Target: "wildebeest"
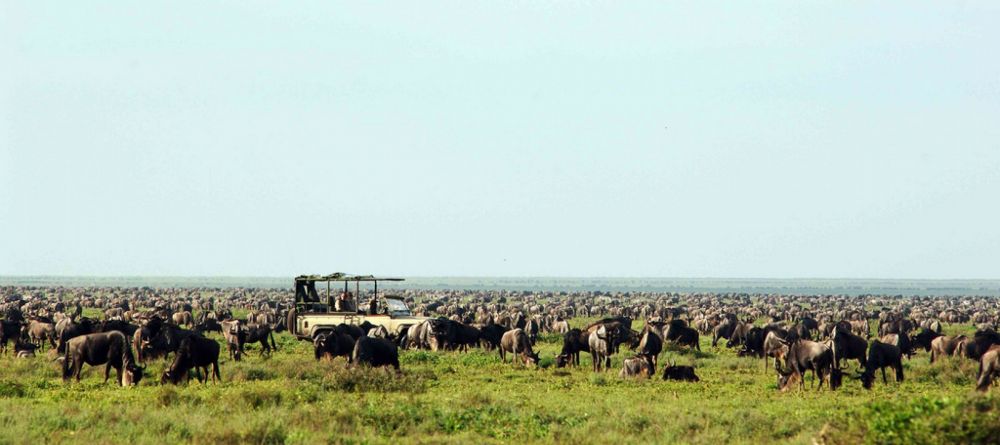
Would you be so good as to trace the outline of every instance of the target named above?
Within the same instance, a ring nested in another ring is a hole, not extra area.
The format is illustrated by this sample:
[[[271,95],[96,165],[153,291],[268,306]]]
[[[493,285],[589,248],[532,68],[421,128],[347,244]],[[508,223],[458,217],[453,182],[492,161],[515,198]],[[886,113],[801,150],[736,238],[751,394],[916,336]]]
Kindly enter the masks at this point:
[[[979,365],[977,379],[977,391],[987,392],[994,378],[1000,376],[1000,345],[992,345],[989,349],[982,354],[979,360]]]
[[[834,365],[839,368],[844,360],[856,359],[859,363],[859,367],[864,367],[866,360],[866,353],[868,344],[865,338],[859,336],[840,324],[835,327],[832,337],[831,336]]]
[[[912,347],[913,349],[922,348],[926,351],[930,351],[932,342],[936,338],[941,336],[941,333],[926,329],[922,329],[918,334],[914,335],[911,339]]]
[[[956,336],[939,336],[932,339],[930,346],[930,362],[932,363],[939,357],[951,356],[961,343],[966,339],[966,335],[958,335]]]
[[[605,326],[601,326],[597,329],[589,334],[588,343],[592,358],[592,365],[593,371],[597,372],[601,371],[602,367],[606,370],[610,368],[612,350],[612,341],[607,329]]]
[[[63,363],[63,379],[67,380],[72,377],[79,381],[83,363],[93,366],[105,364],[105,384],[109,378],[111,367],[116,369],[118,380],[123,387],[138,384],[142,377],[144,368],[137,366],[125,335],[117,331],[89,334],[73,338],[67,343],[66,353]]]
[[[527,334],[521,328],[516,328],[504,333],[502,337],[499,349],[499,353],[502,361],[506,364],[506,358],[505,354],[508,352],[512,353],[512,364],[515,362],[517,357],[520,357],[524,365],[537,365],[539,358],[537,354],[533,351]]]
[[[655,373],[655,367],[650,357],[646,355],[636,355],[636,356],[624,359],[622,368],[619,374],[619,378],[632,377],[638,377],[647,378]]]
[[[699,377],[695,374],[695,369],[691,366],[678,366],[671,362],[669,365],[664,367],[662,378],[664,380],[675,380],[693,382],[698,382],[700,381]]]
[[[499,347],[502,336],[508,329],[501,325],[492,323],[484,326],[480,329],[480,344],[487,350],[492,350]]]
[[[901,353],[908,358],[912,356],[913,352],[913,346],[908,334],[904,333],[891,333],[883,335],[880,340],[883,343],[893,345],[900,349]]]
[[[395,343],[385,339],[364,336],[357,339],[354,346],[352,356],[352,361],[355,366],[362,365],[374,367],[391,366],[397,371],[401,370],[398,357],[398,349]]]
[[[72,318],[67,318],[56,323],[57,352],[61,354],[65,353],[65,349],[67,342],[71,339],[81,335],[89,334],[95,332],[95,325],[91,319],[87,318],[81,318],[79,322],[74,322]]]
[[[318,334],[314,339],[314,353],[317,360],[325,357],[331,359],[340,356],[345,357],[350,364],[355,342],[349,335],[332,331]]]
[[[262,356],[271,354],[272,349],[277,350],[271,327],[267,325],[253,324],[249,324],[243,329],[239,338],[241,353],[246,344],[260,343],[261,347],[260,353]],[[363,334],[358,337],[364,336]],[[268,342],[270,339],[270,345]]]
[[[779,353],[779,359],[784,358],[784,366],[775,366],[778,373],[778,388],[783,391],[788,389],[791,382],[798,380],[800,387],[804,389],[804,376],[807,371],[812,370],[818,381],[817,389],[821,388],[826,378],[831,372],[834,367],[833,350],[825,344],[803,339],[798,339],[791,343]]]
[[[5,320],[0,320],[0,354],[5,353],[7,349],[8,342],[18,343],[22,329],[22,325],[20,322]]]
[[[241,361],[242,351],[242,340],[240,340],[246,336],[243,332],[244,328],[240,320],[226,320],[221,322],[222,331],[229,355],[230,359],[237,361]]]
[[[209,366],[212,365],[212,379],[214,383],[221,380],[218,361],[220,350],[219,344],[214,340],[205,338],[199,335],[191,335],[182,341],[169,368],[165,370],[161,380],[161,384],[169,382],[177,385],[185,375],[190,382],[190,370],[201,368],[204,373],[204,380],[199,372],[198,381],[207,382],[209,377]]]
[[[35,344],[39,346],[42,351],[44,351],[44,344],[47,340],[51,347],[56,348],[56,343],[55,326],[52,322],[36,320],[31,320],[24,328],[25,332],[27,332],[28,338]]]
[[[654,374],[658,356],[662,350],[663,344],[660,334],[648,325],[644,327],[640,338],[637,353],[638,355],[648,357],[653,368],[650,372],[650,374]]]
[[[563,346],[561,351],[555,360],[556,366],[560,368],[570,365],[579,366],[580,360],[580,352],[583,351],[589,352],[589,335],[585,336],[581,330],[577,328],[573,328],[563,335]]]
[[[904,380],[903,368],[901,363],[902,353],[898,347],[875,340],[869,348],[868,356],[863,373],[858,375],[862,382],[864,388],[869,389],[872,387],[875,377],[875,371],[881,370],[884,383],[887,383],[885,368],[889,367],[893,368],[898,383]]]
[[[726,318],[720,323],[713,328],[712,333],[713,333],[712,340],[712,347],[717,347],[718,339],[722,338],[728,340],[730,339],[734,331],[740,323],[734,314],[726,314]]]

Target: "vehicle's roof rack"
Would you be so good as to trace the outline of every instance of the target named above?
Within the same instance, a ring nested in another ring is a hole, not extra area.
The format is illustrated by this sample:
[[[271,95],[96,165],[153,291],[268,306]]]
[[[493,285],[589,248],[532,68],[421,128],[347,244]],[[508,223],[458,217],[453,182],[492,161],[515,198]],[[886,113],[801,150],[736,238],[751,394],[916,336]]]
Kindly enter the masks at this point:
[[[384,277],[377,277],[370,275],[351,275],[338,272],[327,275],[301,275],[295,278],[295,281],[307,281],[322,282],[326,281],[349,282],[363,282],[386,281],[404,281],[404,278]]]

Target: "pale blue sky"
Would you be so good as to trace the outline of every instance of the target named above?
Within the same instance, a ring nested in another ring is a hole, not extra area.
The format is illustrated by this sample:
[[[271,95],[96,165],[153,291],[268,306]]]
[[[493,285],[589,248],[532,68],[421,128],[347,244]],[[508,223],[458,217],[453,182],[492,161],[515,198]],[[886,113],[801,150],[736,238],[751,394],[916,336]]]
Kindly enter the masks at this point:
[[[334,271],[410,275],[1000,278],[1000,2],[757,3],[661,2],[25,2],[1,1],[0,37],[0,274],[117,275],[281,275]]]

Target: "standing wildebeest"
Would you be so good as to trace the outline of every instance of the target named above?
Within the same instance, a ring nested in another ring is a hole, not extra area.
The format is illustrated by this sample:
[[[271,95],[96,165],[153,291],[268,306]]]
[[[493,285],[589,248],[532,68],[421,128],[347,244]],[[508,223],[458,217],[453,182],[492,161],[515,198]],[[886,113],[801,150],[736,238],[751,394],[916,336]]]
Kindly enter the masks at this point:
[[[56,348],[55,324],[51,322],[35,320],[31,320],[24,328],[27,333],[29,338],[32,342],[40,347],[41,351],[44,351],[44,345],[45,341],[48,341],[51,347]]]
[[[354,348],[355,340],[346,334],[340,333],[333,331],[328,331],[317,335],[314,339],[314,353],[317,360],[326,357],[332,360],[334,357],[344,356],[350,364],[352,359],[351,355]]]
[[[602,365],[605,370],[610,368],[611,360],[611,355],[613,351],[612,346],[613,339],[611,339],[606,326],[601,326],[590,334],[588,340],[588,344],[591,354],[593,371],[598,372],[602,370]]]
[[[527,335],[532,346],[534,346],[537,340],[537,337],[540,329],[539,324],[537,320],[532,318],[527,321],[524,329]]]
[[[982,354],[979,360],[979,366],[977,378],[977,391],[987,392],[994,378],[1000,375],[1000,345],[992,345],[989,349]]]
[[[680,346],[686,346],[694,349],[700,351],[699,333],[696,329],[689,327],[684,320],[674,319],[660,327],[661,337],[663,340],[668,341]],[[654,328],[658,325],[654,322],[653,326]]]
[[[401,370],[398,357],[398,349],[395,343],[386,339],[363,336],[356,341],[353,351],[352,357],[352,361],[355,366],[362,365],[374,367],[391,366],[397,371]]]
[[[811,369],[818,380],[817,390],[821,388],[827,375],[831,374],[834,368],[834,362],[832,349],[824,344],[804,339],[799,339],[787,345],[787,348],[779,353],[779,358],[783,356],[784,360],[784,366],[775,366],[779,374],[778,383],[778,388],[783,391],[788,389],[790,383],[798,380],[800,387],[804,389],[804,374]],[[831,389],[836,389],[831,382]]]
[[[654,374],[658,356],[662,350],[663,344],[662,338],[655,328],[652,328],[647,324],[644,328],[640,337],[637,354],[649,358],[652,368],[650,375]]]
[[[242,343],[241,338],[246,337],[243,332],[244,328],[240,320],[226,320],[221,322],[222,331],[227,347],[229,353],[229,357],[235,361],[240,361],[242,356]]]
[[[83,363],[93,366],[106,364],[105,373],[105,384],[109,378],[111,367],[116,369],[118,380],[123,387],[138,384],[142,377],[144,369],[136,365],[126,337],[121,332],[111,331],[113,332],[89,334],[73,338],[67,344],[66,355],[63,362],[63,379],[67,380],[73,376],[79,382]]]
[[[901,363],[902,353],[898,347],[875,340],[870,347],[867,361],[864,368],[864,372],[857,376],[862,382],[864,388],[871,389],[875,378],[875,371],[881,370],[883,382],[887,384],[887,380],[885,370],[886,367],[893,367],[897,382],[902,382],[904,379],[903,368]]]
[[[845,360],[856,359],[859,363],[859,367],[864,367],[866,360],[866,353],[868,345],[865,339],[855,334],[841,324],[838,324],[834,329],[832,337],[832,349],[835,368],[841,368],[841,362]]]
[[[941,333],[926,329],[922,329],[920,332],[912,337],[912,349],[922,348],[926,351],[930,352],[932,342],[934,339],[941,336]]]
[[[499,347],[502,336],[507,331],[506,327],[491,322],[480,329],[480,343],[485,350],[492,350]]]
[[[502,362],[506,363],[506,358],[505,353],[509,352],[513,354],[511,363],[514,363],[517,356],[521,356],[524,365],[537,365],[539,358],[537,354],[533,351],[527,334],[521,328],[516,328],[504,333],[502,337],[499,352]]]
[[[955,336],[939,336],[932,339],[930,349],[930,362],[932,363],[939,357],[944,357],[953,355],[958,346],[967,339],[965,335],[959,335]]]
[[[272,329],[268,325],[250,324],[242,331],[243,336],[239,337],[240,343],[240,347],[241,353],[245,344],[261,343],[261,349],[260,353],[262,356],[271,354],[272,348],[276,351],[277,347],[273,335]],[[363,333],[358,337],[364,336]],[[270,339],[270,344],[267,343]]]
[[[204,373],[204,381],[200,373],[196,376],[200,382],[207,383],[209,376],[209,365],[212,366],[212,378],[213,382],[221,381],[218,362],[220,350],[219,344],[214,340],[205,338],[199,335],[192,335],[182,340],[173,361],[161,378],[161,384],[169,383],[178,384],[185,375],[190,383],[190,372],[192,368],[196,369],[201,368]]]
[[[5,320],[0,320],[0,354],[5,353],[7,349],[8,342],[18,343],[19,339],[21,335],[22,325],[20,322]]]
[[[728,340],[730,339],[734,331],[740,323],[734,314],[726,314],[726,318],[720,323],[714,327],[712,331],[713,335],[712,342],[712,348],[717,347],[718,339],[722,338]]]
[[[182,325],[186,326],[190,328],[194,325],[193,321],[194,319],[191,313],[187,311],[183,311],[172,314],[172,319],[175,325]]]
[[[909,358],[913,355],[913,345],[910,338],[906,332],[902,332],[900,333],[892,333],[883,335],[880,339],[882,343],[893,345],[899,348],[902,354]]]

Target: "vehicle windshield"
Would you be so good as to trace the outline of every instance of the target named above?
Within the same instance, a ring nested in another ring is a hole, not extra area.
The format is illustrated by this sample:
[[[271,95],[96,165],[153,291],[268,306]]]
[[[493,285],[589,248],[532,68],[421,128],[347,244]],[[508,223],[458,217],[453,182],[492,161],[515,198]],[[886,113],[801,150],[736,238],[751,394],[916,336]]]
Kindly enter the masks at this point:
[[[409,309],[403,300],[399,299],[391,298],[386,298],[385,300],[388,311],[390,315],[403,315],[407,316],[411,314]]]

